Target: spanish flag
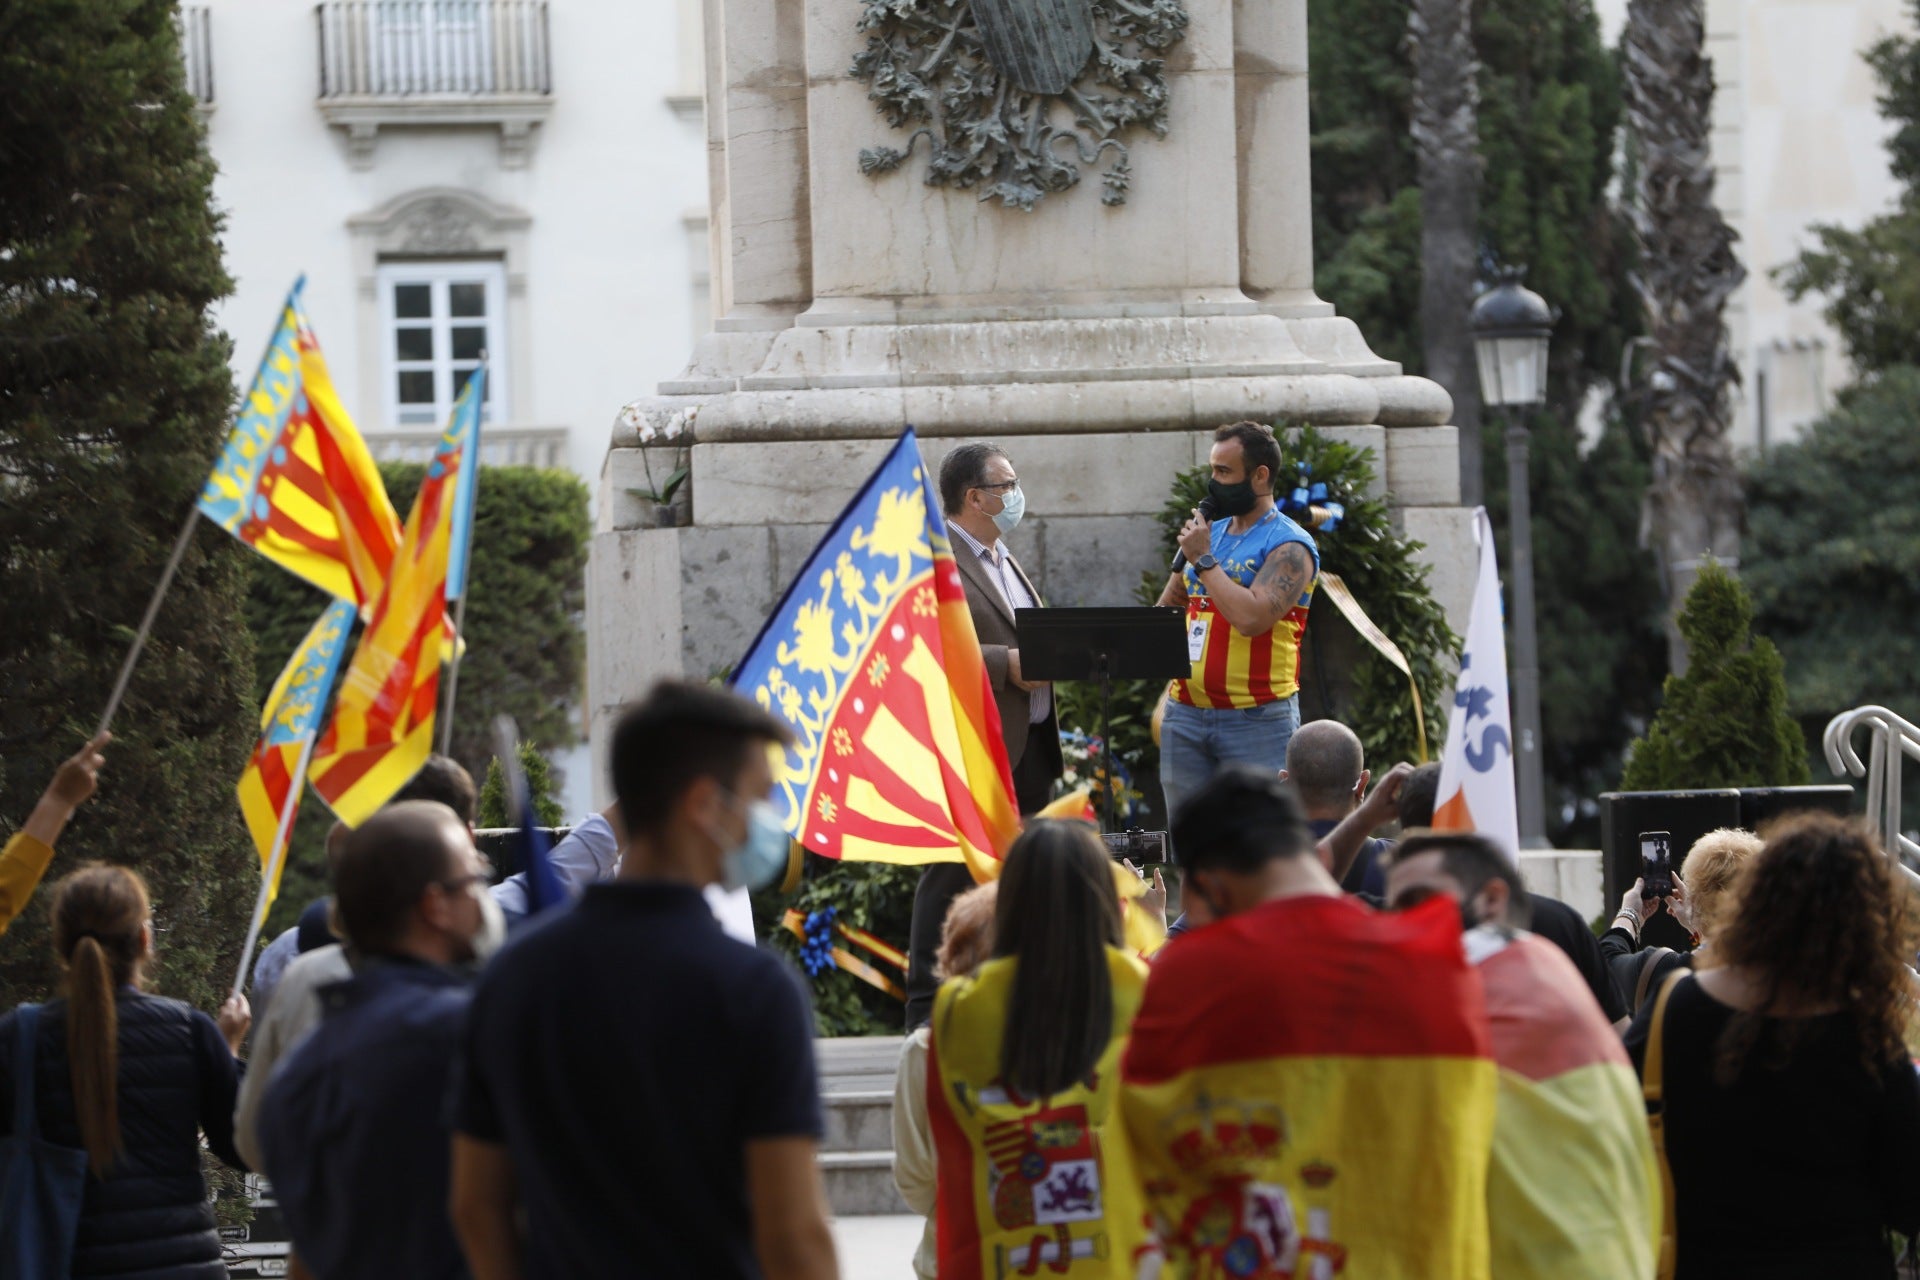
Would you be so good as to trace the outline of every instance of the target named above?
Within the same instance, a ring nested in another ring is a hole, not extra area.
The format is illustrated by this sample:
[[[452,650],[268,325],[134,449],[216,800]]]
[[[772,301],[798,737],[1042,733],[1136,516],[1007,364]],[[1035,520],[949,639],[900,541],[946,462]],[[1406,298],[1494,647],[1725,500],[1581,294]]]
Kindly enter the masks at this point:
[[[324,357],[300,304],[305,277],[295,283],[240,414],[197,504],[201,514],[271,560],[331,594],[365,608],[377,598],[392,561],[400,527],[370,453],[333,388]]]
[[[1020,827],[996,706],[934,488],[910,427],[816,548],[732,676],[732,685],[790,725],[796,744],[775,756],[773,803],[793,838],[809,851],[831,858],[900,863],[963,862],[984,882]]]
[[[1458,913],[1449,900],[1388,916],[1336,895],[1279,898],[1169,942],[1155,960],[1123,1064],[1123,1107],[1134,1154],[1172,1274],[1203,1279],[1353,1275],[1373,1280],[1475,1280],[1490,1275],[1486,1191],[1495,1112],[1496,1078],[1481,987],[1463,954]]]
[[[309,756],[320,730],[326,700],[356,616],[354,604],[338,599],[327,608],[289,660],[267,699],[261,719],[261,734],[237,787],[238,803],[259,855],[266,886],[262,907],[270,905],[277,893],[283,859],[279,855],[300,801]]]
[[[342,821],[355,827],[387,803],[418,771],[431,752],[442,654],[449,634],[446,608],[448,571],[465,469],[476,467],[485,368],[473,373],[457,402],[414,504],[384,588],[343,680],[331,725],[316,750],[310,772],[312,784]]]
[[[1468,952],[1483,980],[1500,1083],[1492,1162],[1487,1191],[1495,1277],[1552,1277],[1556,1280],[1628,1280],[1653,1276],[1663,1209],[1658,1165],[1652,1148],[1639,1082],[1623,1047],[1571,960],[1553,944],[1532,934],[1504,935],[1482,928],[1466,935]]]

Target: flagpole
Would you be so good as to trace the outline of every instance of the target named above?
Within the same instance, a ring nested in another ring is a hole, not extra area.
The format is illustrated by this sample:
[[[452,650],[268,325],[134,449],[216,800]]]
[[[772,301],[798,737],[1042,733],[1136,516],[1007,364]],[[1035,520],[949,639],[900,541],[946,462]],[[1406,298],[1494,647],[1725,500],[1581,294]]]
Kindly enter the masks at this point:
[[[197,498],[181,530],[121,668],[106,708],[95,732],[96,736],[107,731],[122,701],[133,671],[148,639],[161,604],[168,591],[193,535],[200,513]]]
[[[464,611],[468,592],[464,591],[455,604],[453,650],[449,665],[448,693],[442,728],[441,755],[451,755],[451,739],[459,669],[465,646],[464,629]],[[467,571],[471,574],[471,562],[469,558]],[[471,527],[469,527],[469,547],[471,539]]]
[[[290,843],[290,831],[306,781],[307,770],[319,735],[315,733],[307,736],[292,777],[293,781],[287,805],[281,816],[274,847],[274,852],[262,881],[231,994],[239,994],[244,987],[253,959],[253,952],[263,928],[271,893],[279,881]]]

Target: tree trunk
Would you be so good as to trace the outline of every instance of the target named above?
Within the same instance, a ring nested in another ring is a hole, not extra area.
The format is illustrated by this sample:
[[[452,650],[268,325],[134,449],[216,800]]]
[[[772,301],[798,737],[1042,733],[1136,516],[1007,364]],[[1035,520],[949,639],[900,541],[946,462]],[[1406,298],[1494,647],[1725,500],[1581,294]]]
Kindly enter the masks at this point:
[[[1479,188],[1482,166],[1478,148],[1477,75],[1469,0],[1414,0],[1408,19],[1413,52],[1412,126],[1422,204],[1420,321],[1426,376],[1442,385],[1451,395],[1460,444],[1461,501],[1469,507],[1483,502],[1479,391],[1473,340],[1466,323],[1478,268]]]
[[[1678,613],[1706,556],[1736,570],[1743,519],[1743,498],[1729,440],[1729,393],[1739,376],[1729,349],[1724,306],[1746,274],[1734,251],[1736,236],[1712,201],[1714,178],[1710,140],[1714,85],[1710,60],[1705,56],[1703,0],[1630,0],[1625,35],[1625,100],[1639,161],[1631,214],[1642,257],[1632,279],[1646,312],[1654,359],[1645,389],[1643,418],[1651,446],[1652,473],[1645,511],[1666,587],[1668,644],[1672,671],[1684,672],[1687,654],[1677,626]]]

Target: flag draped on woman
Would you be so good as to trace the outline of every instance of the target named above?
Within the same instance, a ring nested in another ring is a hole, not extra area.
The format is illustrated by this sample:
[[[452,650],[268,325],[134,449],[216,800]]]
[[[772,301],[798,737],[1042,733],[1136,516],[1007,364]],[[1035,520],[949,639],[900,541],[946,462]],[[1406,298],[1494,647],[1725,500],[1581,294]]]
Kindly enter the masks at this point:
[[[1439,829],[1476,831],[1490,838],[1513,858],[1518,856],[1518,823],[1503,616],[1492,526],[1484,508],[1475,512],[1480,559],[1468,630],[1443,754],[1433,825]]]
[[[448,637],[446,609],[448,573],[459,508],[463,471],[477,466],[485,367],[474,372],[456,403],[410,513],[388,578],[342,682],[333,720],[315,752],[311,772],[313,784],[341,820],[355,827],[385,804],[419,770],[431,752],[442,654]]]
[[[964,862],[984,881],[1019,830],[1019,818],[996,708],[931,479],[910,427],[819,544],[733,674],[732,685],[790,725],[796,744],[776,754],[772,800],[791,836],[810,852],[833,858],[901,863]]]
[[[290,290],[280,320],[233,429],[197,503],[200,513],[275,563],[337,597],[366,608],[379,596],[399,539],[399,523],[368,449],[334,390],[321,349],[301,308],[304,278]]]

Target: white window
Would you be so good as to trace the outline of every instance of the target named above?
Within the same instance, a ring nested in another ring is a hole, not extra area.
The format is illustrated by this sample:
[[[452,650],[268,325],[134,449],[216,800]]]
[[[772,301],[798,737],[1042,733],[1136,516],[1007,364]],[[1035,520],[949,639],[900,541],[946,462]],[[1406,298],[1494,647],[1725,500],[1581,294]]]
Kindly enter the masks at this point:
[[[505,273],[501,262],[383,262],[377,272],[384,351],[384,401],[391,426],[439,426],[444,424],[457,397],[485,352],[490,356],[483,420],[496,423],[507,418],[505,311],[507,303]]]

